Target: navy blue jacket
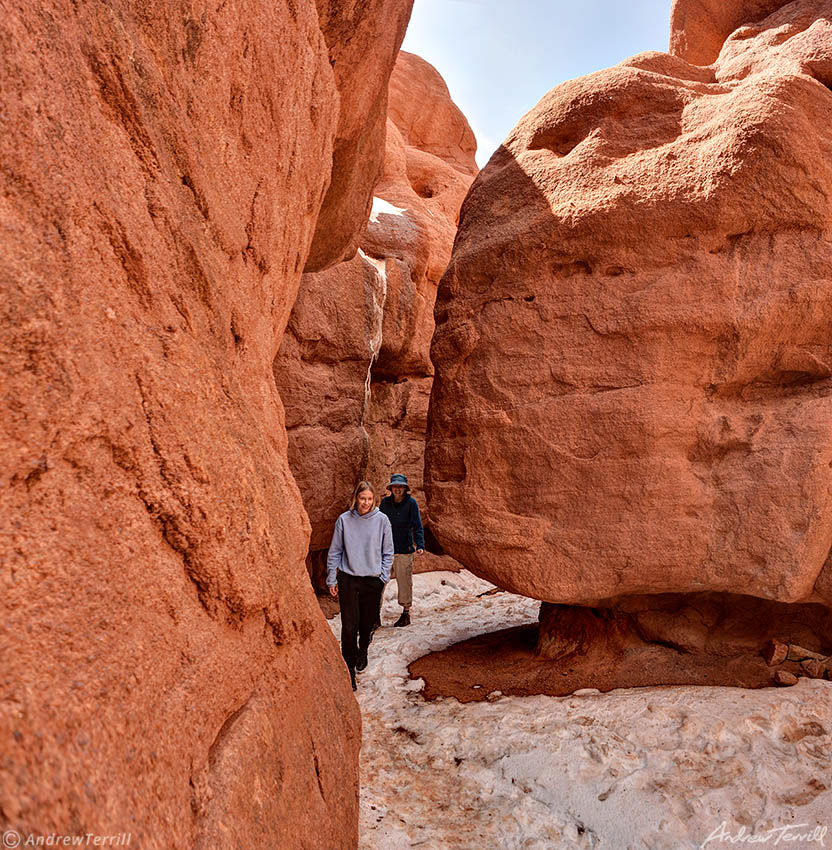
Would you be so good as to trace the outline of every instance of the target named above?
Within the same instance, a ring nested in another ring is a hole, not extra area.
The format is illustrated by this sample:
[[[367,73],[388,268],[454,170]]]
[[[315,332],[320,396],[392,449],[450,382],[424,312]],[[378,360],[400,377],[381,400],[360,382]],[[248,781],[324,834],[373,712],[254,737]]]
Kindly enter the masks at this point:
[[[392,526],[394,549],[395,554],[409,554],[414,552],[414,543],[416,549],[424,549],[424,533],[417,501],[409,494],[405,494],[401,503],[396,503],[393,496],[384,497],[380,504],[380,509],[388,518]]]

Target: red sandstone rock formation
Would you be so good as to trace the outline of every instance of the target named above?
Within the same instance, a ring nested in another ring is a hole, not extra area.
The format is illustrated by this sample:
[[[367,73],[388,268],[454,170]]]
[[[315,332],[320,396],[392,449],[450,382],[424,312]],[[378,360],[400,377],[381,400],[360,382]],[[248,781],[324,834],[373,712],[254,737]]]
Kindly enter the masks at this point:
[[[474,137],[437,71],[420,57],[401,52],[392,75],[385,163],[369,225],[361,240],[362,254],[321,274],[306,274],[274,367],[275,378],[286,408],[291,466],[300,487],[312,525],[310,570],[320,586],[324,578],[320,555],[328,545],[336,517],[345,507],[355,481],[366,475],[382,489],[393,470],[407,473],[420,503],[424,445],[432,371],[429,355],[436,287],[450,257],[459,208],[476,169]]]
[[[328,185],[340,187],[327,211],[338,224],[338,246],[359,231],[372,168],[355,183],[332,171],[331,151],[342,151],[335,168],[348,169],[372,146],[360,128],[376,125],[389,71],[410,2],[366,3],[321,29],[314,2],[256,3],[195,13],[189,3],[77,4],[56,0],[8,9],[2,20],[0,143],[3,389],[2,606],[0,826],[26,833],[132,833],[132,844],[146,848],[303,847],[350,848],[356,846],[359,718],[338,650],[313,598],[303,566],[309,532],[298,489],[288,468],[283,412],[270,369],[295,297]],[[337,70],[344,55],[362,57],[362,70],[351,75]]]
[[[475,159],[476,143],[466,119],[451,100],[446,85],[434,68],[420,57],[402,51],[391,78],[387,152],[384,174],[375,194],[401,212],[397,214],[380,210],[372,217],[361,246],[371,256],[385,262],[387,284],[381,347],[372,370],[371,401],[368,413],[370,452],[368,471],[371,480],[386,483],[392,471],[404,471],[424,511],[422,485],[427,414],[433,371],[429,355],[434,326],[433,310],[438,282],[450,259],[461,204],[477,170]]]
[[[453,166],[456,171],[473,176],[478,172],[475,160],[476,141],[465,117],[451,99],[445,82],[433,66],[417,55],[401,51],[390,79],[388,115],[402,136],[405,143],[411,148],[409,166],[412,172],[422,162],[426,171],[436,179],[435,171],[438,164],[432,159],[418,155],[418,150]],[[459,213],[455,194],[446,199],[450,209],[454,210],[453,219]],[[425,197],[424,188],[426,183],[417,184],[413,187],[420,197]],[[442,193],[438,186],[432,198]]]
[[[316,0],[321,28],[329,50],[330,60],[340,96],[339,122],[334,146],[332,179],[317,220],[317,227],[305,266],[307,272],[319,271],[355,254],[360,231],[356,225],[366,221],[370,211],[374,187],[383,168],[388,82],[409,18],[413,0]]]
[[[451,266],[440,284],[432,356],[436,369],[426,461],[426,483],[434,531],[447,553],[501,586],[550,602],[586,603],[631,594],[722,590],[787,602],[813,600],[832,605],[830,497],[832,336],[830,193],[832,189],[832,94],[832,3],[801,0],[728,37],[714,66],[705,69],[666,54],[650,53],[554,89],[524,118],[480,174],[465,201]]]
[[[692,64],[707,65],[716,60],[723,44],[730,34],[743,25],[753,26],[755,21],[761,21],[776,10],[788,4],[789,0],[673,0],[671,19],[670,52]]]
[[[361,254],[324,272],[305,275],[273,369],[286,412],[286,427],[289,434],[289,460],[313,526],[309,546],[312,551],[328,548],[336,516],[346,509],[354,486],[366,468],[370,443],[364,423],[369,397],[369,367],[380,346],[384,287],[384,276],[372,262]]]

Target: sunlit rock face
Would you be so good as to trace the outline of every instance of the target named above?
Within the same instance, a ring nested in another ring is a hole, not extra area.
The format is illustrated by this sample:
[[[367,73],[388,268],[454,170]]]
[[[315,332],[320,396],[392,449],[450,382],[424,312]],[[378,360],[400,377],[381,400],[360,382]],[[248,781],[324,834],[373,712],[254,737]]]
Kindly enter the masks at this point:
[[[324,589],[323,559],[337,515],[346,509],[353,486],[362,476],[371,479],[382,493],[392,471],[405,472],[417,499],[424,505],[421,487],[428,402],[434,373],[429,355],[436,288],[450,257],[460,206],[476,171],[474,136],[436,69],[418,56],[400,51],[390,82],[385,159],[366,230],[361,237],[358,255],[323,272],[305,274],[274,365],[274,376],[285,406],[291,467],[297,479],[312,528],[308,566],[317,588]]]
[[[817,600],[832,604],[832,568],[825,565],[832,540],[832,393],[832,250],[829,197],[832,186],[832,2],[791,2],[754,26],[742,26],[728,37],[712,67],[698,67],[668,54],[648,53],[552,90],[517,126],[474,183],[464,204],[452,261],[439,287],[432,358],[436,368],[426,458],[426,485],[435,533],[448,554],[504,587],[547,601],[589,604],[625,594],[720,591],[784,601]]]
[[[2,663],[0,667],[0,825],[25,835],[126,834],[141,848],[353,848],[357,845],[359,715],[339,651],[317,607],[303,566],[310,530],[289,464],[282,406],[273,381],[272,362],[292,308],[329,186],[346,184],[332,153],[349,146],[350,128],[375,124],[411,2],[344,4],[327,17],[323,2],[266,3],[255,0],[197,10],[188,2],[78,3],[50,0],[6,8],[0,19],[0,280],[1,385],[0,590]],[[339,222],[338,244],[362,232],[373,182],[367,174],[326,208]],[[347,53],[363,57],[348,90],[334,68]]]

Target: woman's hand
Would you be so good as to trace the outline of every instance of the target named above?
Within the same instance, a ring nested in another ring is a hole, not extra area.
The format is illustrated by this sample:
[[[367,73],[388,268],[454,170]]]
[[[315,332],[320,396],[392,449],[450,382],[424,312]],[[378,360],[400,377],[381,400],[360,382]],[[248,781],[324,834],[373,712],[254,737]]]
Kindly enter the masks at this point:
[[[337,585],[333,586],[329,586],[328,590],[330,594],[333,598],[338,596],[338,589]]]

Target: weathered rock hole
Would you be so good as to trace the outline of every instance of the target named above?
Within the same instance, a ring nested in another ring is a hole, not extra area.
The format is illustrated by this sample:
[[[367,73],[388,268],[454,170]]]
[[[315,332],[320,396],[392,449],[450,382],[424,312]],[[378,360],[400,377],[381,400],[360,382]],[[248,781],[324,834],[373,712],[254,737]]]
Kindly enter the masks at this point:
[[[398,360],[382,350],[370,371],[371,383],[382,383],[395,384],[406,382],[407,378],[401,378]]]
[[[832,678],[832,611],[822,605],[810,603],[788,604],[733,594],[703,593],[633,596],[607,601],[607,608],[541,603],[540,623],[481,635],[419,659],[410,665],[411,677],[425,679],[424,697],[452,696],[463,702],[482,700],[495,690],[507,695],[546,694],[560,697],[588,687],[602,691],[631,687],[696,685],[762,688],[791,681],[793,677]]]
[[[236,317],[232,317],[230,324],[230,332],[232,336],[236,350],[241,350],[244,346],[244,338],[238,327],[238,320]]]
[[[581,275],[591,275],[593,272],[591,265],[586,261],[580,260],[579,261],[558,263],[551,265],[552,273],[560,277],[569,277]]]
[[[434,197],[438,192],[431,185],[419,183],[411,183],[412,187],[418,196],[424,199],[429,199]]]
[[[547,128],[534,134],[528,145],[528,150],[548,150],[560,156],[566,156],[580,144],[587,136],[583,133],[576,134],[572,128],[552,129]]]
[[[443,556],[445,553],[444,549],[436,538],[433,532],[429,526],[424,527],[425,545],[426,551],[439,556]]]

